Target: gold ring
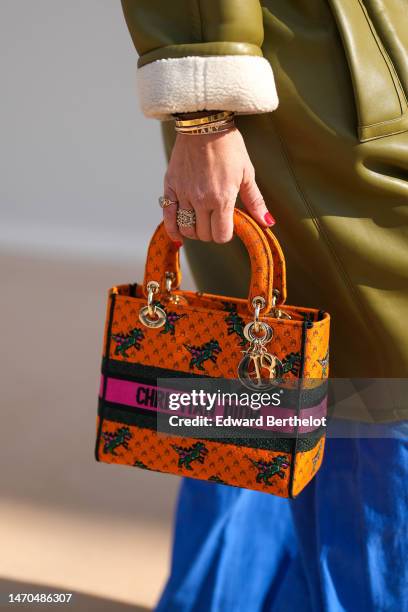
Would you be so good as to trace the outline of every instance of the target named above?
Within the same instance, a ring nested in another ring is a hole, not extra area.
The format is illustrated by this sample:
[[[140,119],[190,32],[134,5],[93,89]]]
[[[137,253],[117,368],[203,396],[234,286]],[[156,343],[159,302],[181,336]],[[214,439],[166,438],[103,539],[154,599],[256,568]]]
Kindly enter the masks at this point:
[[[195,226],[196,222],[196,217],[194,209],[178,209],[176,215],[177,224],[179,227],[190,228]]]
[[[169,207],[169,206],[174,204],[177,205],[178,203],[177,201],[173,201],[168,198],[164,197],[166,196],[162,196],[158,198],[159,204],[162,209]]]

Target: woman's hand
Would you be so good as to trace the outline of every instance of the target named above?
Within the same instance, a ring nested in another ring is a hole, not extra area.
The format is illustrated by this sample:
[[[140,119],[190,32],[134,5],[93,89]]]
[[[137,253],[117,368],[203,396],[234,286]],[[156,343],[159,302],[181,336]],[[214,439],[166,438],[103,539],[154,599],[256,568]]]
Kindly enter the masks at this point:
[[[164,184],[164,195],[170,199],[178,202],[180,208],[194,209],[196,216],[196,228],[178,228],[176,221],[176,206],[172,205],[163,209],[165,227],[171,239],[175,242],[182,244],[183,236],[200,240],[224,243],[229,241],[233,234],[233,213],[238,192],[248,213],[262,226],[270,226],[275,223],[266,206],[255,180],[255,172],[240,132],[236,128],[219,134],[201,135],[191,135],[178,134],[172,153]]]

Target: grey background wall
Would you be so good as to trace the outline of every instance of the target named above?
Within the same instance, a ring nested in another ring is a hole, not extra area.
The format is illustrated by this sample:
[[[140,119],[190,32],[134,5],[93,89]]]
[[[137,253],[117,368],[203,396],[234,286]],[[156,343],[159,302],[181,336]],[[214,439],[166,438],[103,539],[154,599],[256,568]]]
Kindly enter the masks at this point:
[[[148,236],[160,217],[157,201],[160,192],[165,163],[161,145],[159,124],[142,116],[138,108],[135,85],[136,53],[127,31],[119,0],[0,0],[0,66],[1,84],[0,121],[0,246],[7,249],[130,260],[138,247],[144,249]]]
[[[0,0],[0,260],[1,282],[0,317],[1,424],[7,435],[0,448],[0,539],[3,553],[0,559],[0,592],[74,592],[73,611],[151,610],[168,575],[173,513],[179,478],[95,462],[93,457],[98,386],[107,288],[114,284],[141,279],[148,240],[161,215],[157,202],[165,166],[158,123],[144,119],[138,109],[135,87],[136,55],[123,19],[119,0]]]

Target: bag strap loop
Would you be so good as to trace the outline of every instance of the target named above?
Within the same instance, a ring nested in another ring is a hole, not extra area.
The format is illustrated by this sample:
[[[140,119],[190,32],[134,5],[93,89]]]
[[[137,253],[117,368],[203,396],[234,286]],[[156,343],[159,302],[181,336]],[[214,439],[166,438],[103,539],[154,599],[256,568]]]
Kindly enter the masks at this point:
[[[286,297],[286,281],[285,262],[282,250],[276,238],[269,229],[265,230],[259,227],[255,221],[240,209],[234,209],[234,232],[243,242],[248,252],[251,264],[251,280],[248,300],[249,310],[253,311],[253,298],[262,297],[265,301],[265,307],[263,313],[269,312],[273,308],[274,288],[279,290],[279,294],[275,304],[282,304]],[[166,272],[173,274],[172,289],[180,288],[181,280],[181,273],[179,261],[179,251],[167,235],[163,223],[160,223],[155,232],[149,245],[145,270],[144,285],[145,296],[147,293],[147,284],[153,280],[159,283],[161,292],[166,292]]]

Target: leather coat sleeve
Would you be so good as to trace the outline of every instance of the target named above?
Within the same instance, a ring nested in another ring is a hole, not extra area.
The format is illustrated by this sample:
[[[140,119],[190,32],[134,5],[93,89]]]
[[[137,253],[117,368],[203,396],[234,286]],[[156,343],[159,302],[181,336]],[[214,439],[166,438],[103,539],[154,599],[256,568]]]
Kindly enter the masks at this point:
[[[245,114],[269,112],[277,108],[278,102],[272,70],[269,63],[263,56],[261,48],[263,41],[263,15],[259,0],[122,0],[124,15],[133,41],[139,56],[137,75],[138,88],[142,109],[146,116],[170,120],[172,113],[205,110],[230,110]]]

